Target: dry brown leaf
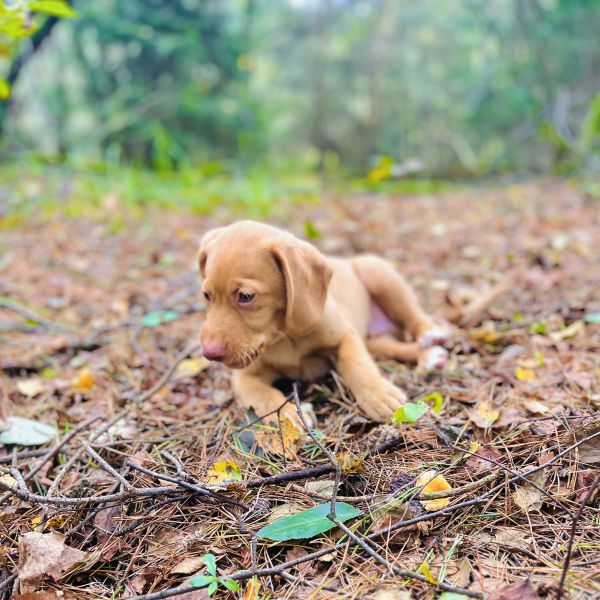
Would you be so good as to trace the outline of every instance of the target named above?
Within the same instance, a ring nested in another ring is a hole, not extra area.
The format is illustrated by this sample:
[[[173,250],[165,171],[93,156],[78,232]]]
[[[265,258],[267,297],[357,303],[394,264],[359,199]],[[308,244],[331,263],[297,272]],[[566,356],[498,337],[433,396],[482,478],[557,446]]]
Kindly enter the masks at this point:
[[[413,596],[406,590],[399,586],[392,585],[384,588],[377,591],[370,597],[374,600],[412,600]]]
[[[45,575],[56,581],[68,574],[73,568],[83,563],[90,557],[89,553],[65,545],[65,536],[55,532],[46,533],[30,532],[19,537],[19,564],[17,569],[19,576],[20,587],[22,592],[30,592],[35,591]]]
[[[260,588],[260,581],[256,577],[252,577],[247,583],[244,589],[244,594],[241,600],[259,600]]]
[[[523,580],[523,581],[516,583],[505,585],[496,590],[492,590],[487,597],[490,600],[541,600],[541,597],[528,580]]]
[[[188,557],[183,560],[175,565],[169,572],[172,574],[191,574],[203,568],[205,564],[202,557]]]
[[[453,575],[452,580],[452,585],[459,587],[467,587],[471,579],[472,567],[469,560],[465,557],[459,562],[457,572]]]
[[[41,592],[30,592],[22,594],[13,595],[13,600],[81,600],[81,596],[77,596],[71,592],[60,590],[48,590]]]
[[[16,386],[18,391],[22,394],[30,398],[32,398],[42,393],[46,388],[40,380],[36,379],[26,379],[17,381]]]

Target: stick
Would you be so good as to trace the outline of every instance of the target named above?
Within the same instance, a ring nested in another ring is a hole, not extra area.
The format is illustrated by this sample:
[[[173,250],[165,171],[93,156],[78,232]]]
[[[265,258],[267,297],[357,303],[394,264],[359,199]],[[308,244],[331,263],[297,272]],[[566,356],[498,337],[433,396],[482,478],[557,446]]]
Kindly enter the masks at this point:
[[[572,551],[578,522],[581,517],[584,510],[594,491],[600,483],[600,473],[598,473],[588,489],[586,494],[581,503],[577,512],[573,518],[571,528],[567,549],[565,557],[560,581],[557,589],[556,600],[561,600],[563,597],[566,578],[568,573],[572,555]]]

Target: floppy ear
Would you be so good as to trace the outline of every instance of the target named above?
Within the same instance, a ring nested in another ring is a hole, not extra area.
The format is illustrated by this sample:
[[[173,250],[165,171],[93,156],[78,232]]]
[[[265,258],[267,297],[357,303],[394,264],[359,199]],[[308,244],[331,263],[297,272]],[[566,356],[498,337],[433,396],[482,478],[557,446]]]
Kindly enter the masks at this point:
[[[205,277],[205,268],[207,257],[207,252],[209,247],[216,239],[222,232],[223,228],[217,228],[207,231],[202,238],[198,255],[198,262],[200,273],[203,278]]]
[[[285,329],[290,336],[301,336],[310,332],[316,325],[322,317],[332,272],[324,256],[310,244],[295,239],[292,243],[288,242],[272,247],[272,253],[285,281],[286,295]]]

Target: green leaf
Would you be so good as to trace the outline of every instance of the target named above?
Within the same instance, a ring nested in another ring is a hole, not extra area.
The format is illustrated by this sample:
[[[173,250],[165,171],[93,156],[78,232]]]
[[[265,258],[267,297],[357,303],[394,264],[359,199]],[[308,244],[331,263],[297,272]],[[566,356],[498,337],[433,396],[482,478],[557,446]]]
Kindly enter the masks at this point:
[[[421,398],[420,401],[422,403],[426,403],[433,402],[433,407],[432,409],[435,414],[440,414],[443,404],[444,400],[442,395],[438,392],[433,392]]]
[[[214,581],[214,582],[210,584],[207,590],[209,596],[211,596],[216,590],[217,592],[218,585],[217,581]]]
[[[58,432],[55,427],[47,424],[24,418],[15,416],[9,416],[3,424],[0,420],[0,444],[11,444],[27,446],[35,446],[45,444],[53,440],[58,436]]]
[[[439,596],[438,600],[469,600],[469,597],[463,594],[456,593],[452,592],[444,592]]]
[[[214,555],[210,554],[206,554],[202,557],[202,561],[207,565],[207,570],[211,575],[216,576],[216,559]]]
[[[229,590],[234,591],[238,591],[241,589],[237,582],[231,579],[220,579],[220,583]]]
[[[60,0],[38,0],[30,3],[29,8],[32,12],[38,12],[57,17],[70,18],[77,16],[77,14],[69,4]]]
[[[258,536],[275,541],[285,541],[293,539],[308,539],[334,528],[335,524],[327,516],[330,510],[330,502],[322,504],[295,514],[281,518],[259,530]],[[340,502],[335,504],[336,516],[342,522],[360,515],[361,511],[346,503]]]
[[[191,578],[188,582],[189,586],[200,587],[205,587],[214,582],[215,578],[211,576],[205,576],[198,576]]]
[[[393,423],[413,423],[420,419],[428,410],[428,406],[424,404],[406,403],[393,413]]]
[[[156,327],[168,322],[173,321],[177,319],[179,315],[176,311],[164,311],[158,310],[156,311],[152,311],[143,316],[140,320],[140,324],[145,327]]]
[[[11,87],[9,83],[5,80],[4,79],[0,79],[0,100],[6,100],[10,97],[11,93]]]
[[[591,312],[593,313],[589,313],[585,314],[583,318],[584,322],[591,324],[600,324],[600,312]]]

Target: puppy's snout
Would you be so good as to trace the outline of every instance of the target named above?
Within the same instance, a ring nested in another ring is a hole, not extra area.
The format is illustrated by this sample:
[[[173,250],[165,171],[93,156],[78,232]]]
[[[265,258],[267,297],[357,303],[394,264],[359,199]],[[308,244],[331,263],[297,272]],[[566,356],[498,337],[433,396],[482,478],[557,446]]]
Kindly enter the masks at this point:
[[[225,344],[218,342],[210,342],[202,345],[202,352],[204,357],[210,360],[218,361],[222,361],[225,359],[227,351]]]

